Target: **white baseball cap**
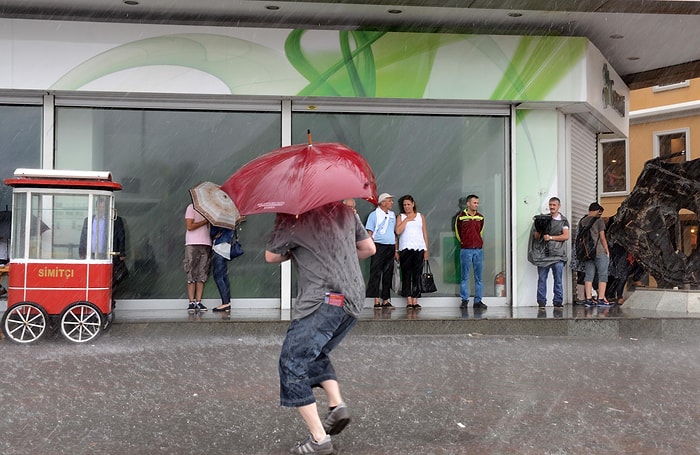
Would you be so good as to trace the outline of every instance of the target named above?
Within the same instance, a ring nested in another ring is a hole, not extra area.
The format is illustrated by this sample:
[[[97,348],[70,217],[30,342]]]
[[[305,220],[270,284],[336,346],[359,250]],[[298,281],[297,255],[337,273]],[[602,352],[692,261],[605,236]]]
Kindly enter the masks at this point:
[[[378,203],[382,203],[385,200],[393,197],[391,194],[387,193],[383,193],[379,195],[378,199]]]

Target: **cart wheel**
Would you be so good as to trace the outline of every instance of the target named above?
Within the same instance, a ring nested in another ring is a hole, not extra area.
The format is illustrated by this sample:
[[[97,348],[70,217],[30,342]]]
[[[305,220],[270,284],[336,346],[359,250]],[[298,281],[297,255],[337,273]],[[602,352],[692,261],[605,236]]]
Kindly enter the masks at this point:
[[[62,334],[71,341],[78,343],[86,342],[94,339],[101,333],[103,322],[103,316],[99,309],[93,305],[88,303],[78,303],[72,305],[65,309],[60,318],[60,326]]]
[[[47,316],[44,310],[36,304],[30,303],[19,303],[7,309],[2,318],[2,328],[5,336],[13,341],[26,344],[35,342],[43,336],[47,327]]]

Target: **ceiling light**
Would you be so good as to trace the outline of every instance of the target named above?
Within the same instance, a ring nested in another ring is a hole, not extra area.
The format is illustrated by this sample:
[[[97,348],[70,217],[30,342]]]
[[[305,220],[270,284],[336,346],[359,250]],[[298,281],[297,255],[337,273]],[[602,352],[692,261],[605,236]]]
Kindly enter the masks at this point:
[[[387,11],[389,14],[401,14],[402,12],[402,10],[396,9],[392,9]]]
[[[613,39],[622,39],[625,37],[622,35],[618,34],[617,34],[610,35],[610,38]]]
[[[123,3],[130,6],[135,6],[139,4],[139,1],[133,0],[123,0]]]
[[[275,11],[280,9],[280,7],[275,5],[268,5],[264,7],[268,10]]]
[[[634,61],[638,60],[641,58],[639,57],[633,56],[631,57],[627,57],[627,60]]]

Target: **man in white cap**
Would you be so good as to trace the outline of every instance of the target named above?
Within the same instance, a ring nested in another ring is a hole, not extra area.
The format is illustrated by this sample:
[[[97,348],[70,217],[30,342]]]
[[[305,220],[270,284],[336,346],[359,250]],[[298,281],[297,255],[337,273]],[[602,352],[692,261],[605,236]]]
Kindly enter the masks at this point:
[[[396,216],[392,210],[393,202],[393,196],[387,192],[379,195],[377,209],[369,214],[365,227],[374,241],[376,248],[376,253],[371,257],[369,279],[365,296],[374,298],[374,308],[393,307],[390,301],[390,290],[392,281],[395,255],[398,255],[395,234]]]

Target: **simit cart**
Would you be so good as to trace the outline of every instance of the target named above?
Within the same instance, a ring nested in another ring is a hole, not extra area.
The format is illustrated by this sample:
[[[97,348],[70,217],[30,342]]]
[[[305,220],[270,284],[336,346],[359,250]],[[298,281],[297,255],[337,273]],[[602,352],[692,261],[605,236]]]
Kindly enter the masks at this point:
[[[2,318],[2,330],[7,338],[18,343],[31,343],[37,341],[49,330],[59,328],[64,337],[76,343],[83,343],[95,339],[112,321],[112,244],[114,211],[114,191],[121,190],[121,184],[112,181],[111,173],[107,172],[16,169],[14,177],[5,180],[6,185],[13,187],[13,198],[7,309]]]

